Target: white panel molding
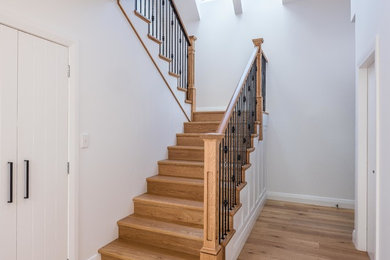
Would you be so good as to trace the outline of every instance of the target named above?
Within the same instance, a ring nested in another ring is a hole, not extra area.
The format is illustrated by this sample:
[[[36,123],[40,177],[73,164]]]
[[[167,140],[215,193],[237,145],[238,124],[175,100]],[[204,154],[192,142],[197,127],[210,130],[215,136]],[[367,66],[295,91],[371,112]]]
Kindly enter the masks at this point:
[[[264,207],[267,197],[267,192],[263,191],[256,204],[255,208],[252,212],[252,214],[247,217],[244,221],[245,225],[241,226],[240,230],[237,230],[232,239],[229,243],[225,254],[227,260],[232,260],[237,259],[249,236],[261,212]]]
[[[355,203],[355,201],[353,200],[337,198],[323,197],[311,195],[297,194],[279,192],[275,192],[269,191],[267,195],[268,199],[283,201],[294,202],[299,203],[310,204],[320,206],[326,206],[335,207],[337,203],[338,204],[340,208],[354,209]]]

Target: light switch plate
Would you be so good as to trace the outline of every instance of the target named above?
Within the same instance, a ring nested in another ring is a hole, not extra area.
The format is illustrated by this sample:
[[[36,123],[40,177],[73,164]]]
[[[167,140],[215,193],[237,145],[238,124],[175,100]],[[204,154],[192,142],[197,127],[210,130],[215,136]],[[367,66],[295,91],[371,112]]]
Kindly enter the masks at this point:
[[[83,133],[82,135],[81,133],[80,143],[80,147],[81,149],[85,149],[89,147],[89,134],[87,133]]]

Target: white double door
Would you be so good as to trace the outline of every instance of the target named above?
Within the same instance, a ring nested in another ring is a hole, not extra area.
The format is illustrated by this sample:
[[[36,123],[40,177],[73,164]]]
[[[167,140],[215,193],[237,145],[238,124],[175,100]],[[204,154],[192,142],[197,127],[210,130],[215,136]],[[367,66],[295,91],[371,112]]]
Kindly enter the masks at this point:
[[[68,150],[68,79],[67,75],[68,55],[68,49],[60,45],[5,26],[0,24],[0,260],[67,260],[68,250],[68,177],[67,172]]]

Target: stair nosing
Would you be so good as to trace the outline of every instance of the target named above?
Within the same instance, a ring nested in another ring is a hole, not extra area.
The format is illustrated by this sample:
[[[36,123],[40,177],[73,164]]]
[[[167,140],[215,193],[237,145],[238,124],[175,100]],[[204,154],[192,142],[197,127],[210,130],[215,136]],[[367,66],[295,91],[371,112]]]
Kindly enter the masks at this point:
[[[168,183],[176,184],[180,184],[196,186],[204,186],[204,182],[203,179],[191,178],[182,177],[170,176],[160,175],[156,175],[154,176],[148,177],[146,180],[149,182]],[[159,176],[161,177],[159,180]]]
[[[184,208],[189,209],[200,211],[203,211],[203,207],[203,203],[198,201],[185,199],[171,197],[165,196],[157,195],[146,193],[141,195],[140,195],[133,198],[133,201],[136,202],[144,202],[156,205],[157,204],[166,204],[173,205]],[[149,198],[150,196],[155,197],[159,197],[166,198],[170,200],[175,200],[175,202],[157,201],[151,199],[145,198],[141,198],[146,196],[144,195],[147,194]],[[202,204],[201,206],[196,206],[190,205],[183,203],[178,203],[178,201],[183,201],[181,202],[189,201],[193,203],[195,202],[196,203]]]
[[[194,145],[189,146],[181,145],[176,145],[172,146],[168,146],[168,149],[179,149],[177,150],[181,149],[194,150],[204,150],[204,147],[202,146],[192,146]]]

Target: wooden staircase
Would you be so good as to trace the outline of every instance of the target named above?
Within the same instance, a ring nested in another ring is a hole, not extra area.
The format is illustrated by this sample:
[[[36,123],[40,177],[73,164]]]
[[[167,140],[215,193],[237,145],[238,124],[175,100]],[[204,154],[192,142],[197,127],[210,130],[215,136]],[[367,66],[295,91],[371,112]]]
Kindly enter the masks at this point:
[[[158,161],[158,175],[147,178],[147,192],[133,199],[134,203],[134,214],[118,221],[119,233],[119,238],[99,250],[103,260],[151,260],[200,259],[200,250],[203,244],[203,204],[204,188],[203,173],[204,149],[203,140],[199,137],[203,133],[208,133],[216,131],[224,114],[224,112],[194,112],[194,122],[184,123],[184,133],[177,134],[177,145],[168,147],[168,160]]]

